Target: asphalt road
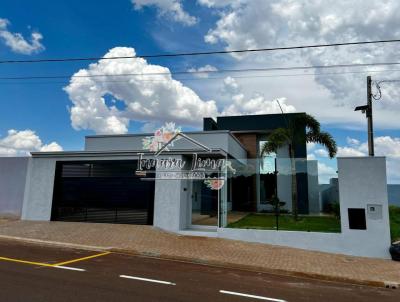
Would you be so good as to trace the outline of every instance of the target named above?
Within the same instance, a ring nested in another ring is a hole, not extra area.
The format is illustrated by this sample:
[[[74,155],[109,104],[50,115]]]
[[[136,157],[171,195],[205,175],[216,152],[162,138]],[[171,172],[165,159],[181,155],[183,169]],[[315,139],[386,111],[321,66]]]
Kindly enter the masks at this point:
[[[111,253],[105,254],[99,252],[50,247],[0,240],[0,302],[71,301],[94,301],[98,302],[129,301],[208,301],[273,301],[277,302],[314,301],[368,302],[400,301],[400,290],[369,287],[283,276],[278,275],[214,267],[210,266]],[[55,267],[51,265],[57,265],[62,267]]]

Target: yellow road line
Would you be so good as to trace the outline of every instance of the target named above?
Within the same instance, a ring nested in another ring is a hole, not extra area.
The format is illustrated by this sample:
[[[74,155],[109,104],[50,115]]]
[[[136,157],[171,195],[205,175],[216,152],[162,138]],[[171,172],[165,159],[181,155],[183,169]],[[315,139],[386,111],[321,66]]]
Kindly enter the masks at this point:
[[[38,262],[24,260],[11,258],[5,257],[0,257],[0,260],[25,264],[40,266],[48,267],[63,266],[63,265],[76,262],[90,259],[110,254],[112,252],[106,252],[102,253],[89,256],[71,260],[53,264]]]
[[[107,255],[111,253],[112,252],[105,252],[103,253],[97,254],[90,256],[80,258],[67,261],[58,263],[51,265],[52,266],[61,266],[72,263],[81,261],[90,259]]]
[[[37,262],[23,260],[10,258],[4,257],[0,257],[0,260],[14,262],[20,263],[33,265],[40,266],[52,267],[53,266],[52,264]]]

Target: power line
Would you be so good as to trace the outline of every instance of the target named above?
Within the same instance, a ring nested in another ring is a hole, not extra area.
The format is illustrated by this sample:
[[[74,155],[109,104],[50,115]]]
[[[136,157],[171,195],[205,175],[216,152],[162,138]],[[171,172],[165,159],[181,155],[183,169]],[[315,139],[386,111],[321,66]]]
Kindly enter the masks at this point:
[[[288,74],[266,75],[257,75],[237,76],[233,75],[229,76],[236,79],[259,78],[289,77],[314,76],[337,76],[345,74],[358,74],[373,73],[392,72],[396,72],[400,71],[400,69],[386,69],[384,70],[375,70],[353,71],[334,72],[326,73],[304,73]],[[9,81],[5,82],[0,82],[0,84],[16,84],[20,85],[31,84],[66,84],[66,81],[45,81],[47,82],[40,81],[18,82]],[[218,76],[220,77],[184,78],[175,78],[175,80],[184,81],[214,80],[219,79],[224,79],[226,76]],[[104,83],[129,83],[131,80],[100,80],[97,82]],[[161,82],[165,80],[161,79],[136,79],[136,81],[143,82]]]
[[[395,83],[400,82],[400,79],[394,79],[390,80],[385,80],[375,81],[379,84],[384,83]]]
[[[1,60],[0,64],[25,63],[33,63],[56,62],[88,61],[108,60],[121,59],[146,58],[176,57],[185,56],[219,55],[220,54],[239,54],[244,53],[267,52],[271,51],[292,50],[315,48],[321,48],[358,45],[378,44],[387,43],[395,43],[400,42],[400,39],[392,39],[388,40],[379,40],[369,41],[349,42],[341,43],[321,44],[309,45],[295,46],[253,49],[231,50],[218,51],[198,52],[176,53],[169,53],[148,55],[130,56],[104,57],[90,57],[62,58],[26,60]]]
[[[0,80],[23,80],[46,79],[54,79],[77,78],[111,77],[132,76],[162,76],[166,75],[197,74],[205,74],[230,73],[253,72],[261,72],[280,71],[299,70],[322,69],[344,68],[357,67],[384,66],[393,66],[400,65],[400,62],[383,62],[379,63],[365,63],[345,64],[325,65],[305,66],[283,67],[261,68],[232,69],[213,70],[207,71],[180,71],[170,72],[148,73],[137,73],[115,74],[100,74],[78,75],[71,75],[37,76],[4,77],[0,77]]]
[[[373,99],[376,100],[380,100],[382,97],[382,93],[380,85],[383,83],[396,83],[400,82],[400,80],[398,79],[389,79],[385,80],[373,81],[377,90],[377,92],[376,94],[372,94]]]

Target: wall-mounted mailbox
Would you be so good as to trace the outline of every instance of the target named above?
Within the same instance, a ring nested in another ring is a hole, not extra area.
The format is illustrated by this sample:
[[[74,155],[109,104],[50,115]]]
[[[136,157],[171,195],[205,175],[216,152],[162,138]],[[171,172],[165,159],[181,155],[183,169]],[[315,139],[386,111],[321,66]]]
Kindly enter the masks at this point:
[[[349,229],[366,230],[366,220],[365,209],[363,208],[348,208]]]

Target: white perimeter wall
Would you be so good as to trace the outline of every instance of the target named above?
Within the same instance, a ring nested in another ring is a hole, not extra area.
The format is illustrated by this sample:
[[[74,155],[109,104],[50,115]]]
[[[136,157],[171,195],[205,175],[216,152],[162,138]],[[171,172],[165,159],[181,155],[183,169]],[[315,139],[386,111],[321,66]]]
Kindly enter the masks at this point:
[[[358,158],[338,158],[339,189],[341,208],[341,219],[342,233],[334,233],[300,232],[238,229],[218,228],[218,237],[286,246],[305,249],[368,257],[389,258],[390,235],[388,209],[386,177],[386,163],[384,157],[360,157]],[[22,219],[33,220],[50,220],[56,160],[85,160],[136,159],[136,156],[129,156],[67,157],[60,156],[55,158],[34,157],[29,160],[22,214]],[[154,210],[154,225],[166,230],[178,232],[186,228],[189,224],[190,200],[188,183],[184,181],[162,180],[156,182]],[[349,230],[347,208],[365,208],[367,228],[366,230]],[[382,206],[381,218],[370,217],[367,209],[368,205]]]
[[[278,231],[222,228],[218,229],[218,237],[224,238],[279,245],[312,250],[367,257],[390,258],[389,250],[390,244],[390,231],[388,211],[386,176],[386,162],[384,157],[359,157],[355,158],[338,158],[339,188],[341,211],[341,221],[342,233],[299,232],[291,231]],[[359,230],[349,229],[348,214],[348,208],[365,208],[367,230]],[[382,214],[381,218],[372,217],[368,212],[368,205],[382,206]]]

